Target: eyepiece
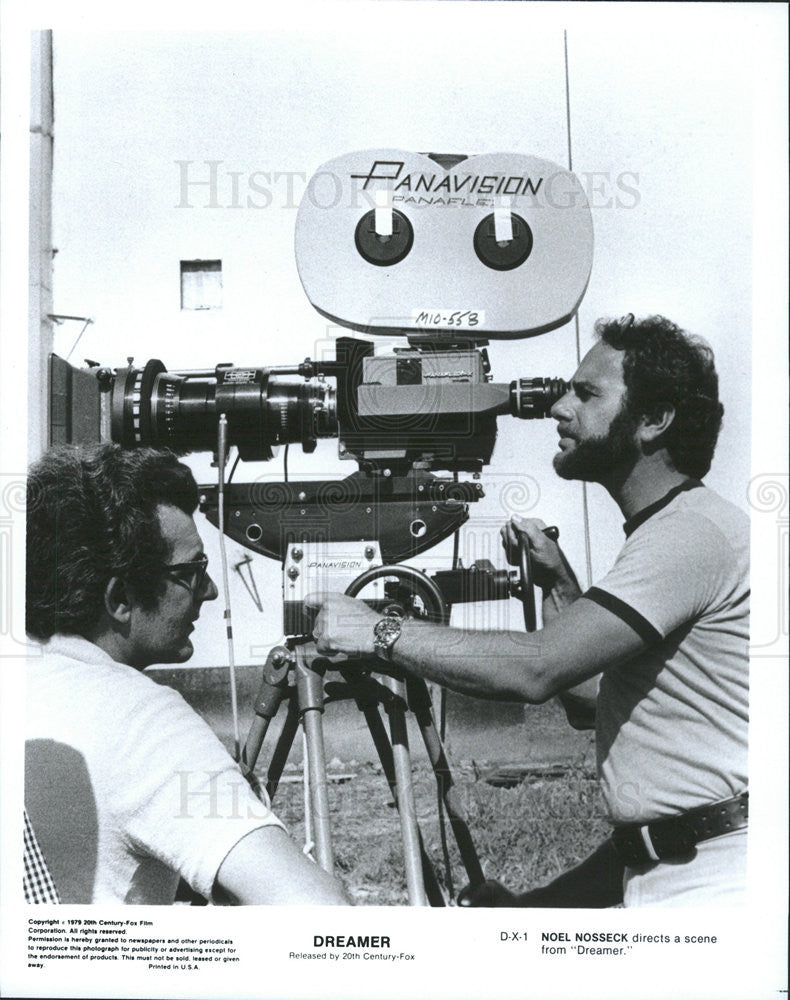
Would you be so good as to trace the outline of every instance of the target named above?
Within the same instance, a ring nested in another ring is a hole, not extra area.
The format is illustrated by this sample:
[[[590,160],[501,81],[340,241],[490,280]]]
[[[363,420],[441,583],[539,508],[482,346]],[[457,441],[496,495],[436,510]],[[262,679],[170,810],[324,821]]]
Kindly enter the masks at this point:
[[[548,417],[552,407],[568,390],[570,384],[560,378],[523,378],[510,383],[510,411],[513,416],[523,419],[531,419]]]

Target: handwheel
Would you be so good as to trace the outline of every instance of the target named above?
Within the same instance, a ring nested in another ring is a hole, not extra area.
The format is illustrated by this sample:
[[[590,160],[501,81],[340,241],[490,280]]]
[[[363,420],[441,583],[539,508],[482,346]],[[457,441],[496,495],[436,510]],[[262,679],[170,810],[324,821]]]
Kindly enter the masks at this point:
[[[536,612],[531,558],[528,539],[523,534],[519,539],[519,580],[511,593],[522,602],[525,628],[528,633],[536,630]],[[543,529],[543,533],[553,541],[557,541],[559,537],[559,530],[555,525]]]
[[[355,597],[370,583],[383,577],[394,577],[411,587],[413,594],[421,598],[428,613],[438,622],[445,625],[449,623],[449,610],[437,585],[425,574],[410,567],[393,565],[377,567],[363,572],[346,588],[346,596]]]
[[[536,628],[536,612],[529,541],[522,535],[519,539],[519,580],[516,595],[522,604],[525,628],[527,632],[534,632]]]

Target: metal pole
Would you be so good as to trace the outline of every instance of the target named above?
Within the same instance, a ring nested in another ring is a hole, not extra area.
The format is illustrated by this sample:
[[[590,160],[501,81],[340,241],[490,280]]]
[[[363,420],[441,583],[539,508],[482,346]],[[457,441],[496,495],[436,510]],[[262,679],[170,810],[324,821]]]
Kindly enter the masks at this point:
[[[481,884],[485,878],[470,832],[465,812],[455,787],[448,759],[434,722],[429,691],[424,680],[410,676],[408,683],[409,701],[422,734],[428,756],[434,772],[441,801],[446,809],[463,863],[472,884]]]
[[[397,800],[403,844],[406,881],[410,906],[427,906],[420,855],[420,840],[416,817],[416,812],[406,725],[406,686],[404,680],[383,675],[380,682],[395,696],[386,704],[390,722],[393,759],[397,788]]]
[[[334,871],[334,861],[329,818],[329,805],[322,721],[324,702],[322,673],[307,665],[303,645],[295,649],[297,687],[304,729],[306,736],[308,765],[312,796],[316,854],[319,865],[331,875]]]

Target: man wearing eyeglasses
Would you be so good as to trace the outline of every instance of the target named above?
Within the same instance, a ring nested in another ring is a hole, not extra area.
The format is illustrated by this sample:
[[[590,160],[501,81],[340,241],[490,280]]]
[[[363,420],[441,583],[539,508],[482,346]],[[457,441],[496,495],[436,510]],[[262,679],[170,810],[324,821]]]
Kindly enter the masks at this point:
[[[25,798],[28,844],[35,845],[35,857],[25,867],[25,890],[28,901],[172,903],[181,878],[197,893],[216,903],[347,904],[341,886],[312,862],[293,843],[265,797],[257,798],[213,732],[177,693],[143,674],[149,665],[186,662],[193,653],[191,634],[204,602],[218,597],[192,515],[197,505],[197,487],[189,469],[170,453],[105,445],[90,449],[63,448],[50,451],[31,469],[28,488],[27,559],[27,631],[41,646],[41,655],[29,655]]]

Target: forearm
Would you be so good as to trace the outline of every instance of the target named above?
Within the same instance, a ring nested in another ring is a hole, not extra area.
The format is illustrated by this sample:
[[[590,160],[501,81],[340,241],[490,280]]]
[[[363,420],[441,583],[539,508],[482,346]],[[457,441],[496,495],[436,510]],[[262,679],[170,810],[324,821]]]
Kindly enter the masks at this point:
[[[596,724],[596,712],[599,677],[589,679],[574,687],[558,693],[558,698],[564,708],[568,722],[575,730],[587,730],[594,729]]]
[[[562,563],[562,571],[555,576],[550,587],[544,588],[542,594],[542,609],[544,625],[551,621],[580,597],[582,592],[577,580],[575,573],[562,552],[559,553]]]
[[[540,703],[548,698],[546,670],[548,657],[540,632],[529,634],[501,631],[473,631],[428,624],[411,620],[405,623],[400,637],[393,648],[392,662],[414,674],[463,694],[494,700]]]
[[[594,602],[583,598],[572,602],[557,620],[545,624],[539,632],[478,631],[446,627],[406,618],[390,652],[393,664],[415,675],[468,695],[484,698],[540,704],[561,691],[574,688],[608,668],[633,657],[645,647],[644,639],[626,622]],[[340,594],[306,595],[305,606],[319,608],[313,627],[316,653],[325,656],[340,654],[349,658],[367,660],[375,655],[378,615],[363,602]]]

